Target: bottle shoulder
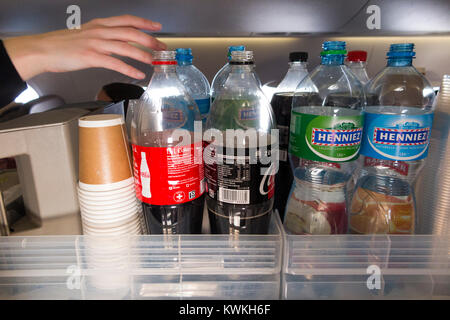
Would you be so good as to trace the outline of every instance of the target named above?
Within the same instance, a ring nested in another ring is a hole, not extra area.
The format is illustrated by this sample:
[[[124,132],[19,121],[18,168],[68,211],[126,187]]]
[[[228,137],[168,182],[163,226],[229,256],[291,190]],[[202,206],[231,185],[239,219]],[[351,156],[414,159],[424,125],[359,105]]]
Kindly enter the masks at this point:
[[[194,99],[199,98],[203,98],[209,96],[210,88],[209,82],[202,72],[197,68],[193,65],[187,66],[177,66],[177,73],[180,80],[186,88],[189,93]]]
[[[308,74],[307,70],[305,69],[299,69],[301,68],[294,69],[290,68],[292,69],[289,69],[285,76],[277,87],[275,92],[294,92],[298,85]]]
[[[408,106],[430,110],[433,108],[433,102],[435,98],[435,93],[429,81],[416,69],[411,65],[406,67],[387,67],[378,73],[366,86],[366,91],[369,96],[376,97],[374,105],[404,106]]]
[[[352,109],[360,109],[364,107],[366,101],[363,86],[361,82],[356,77],[345,65],[319,65],[300,82],[295,90],[293,106],[325,106],[342,107]]]

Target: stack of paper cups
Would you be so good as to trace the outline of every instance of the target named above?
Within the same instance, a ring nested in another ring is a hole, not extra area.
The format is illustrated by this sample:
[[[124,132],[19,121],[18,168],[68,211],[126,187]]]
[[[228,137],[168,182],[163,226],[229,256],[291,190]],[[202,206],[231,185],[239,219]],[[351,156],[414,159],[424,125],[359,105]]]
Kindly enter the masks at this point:
[[[128,272],[123,269],[130,262],[125,260],[128,255],[129,245],[129,236],[142,234],[142,212],[135,196],[134,183],[131,166],[131,157],[123,117],[121,115],[103,114],[79,118],[79,183],[78,194],[84,235],[97,236],[90,239],[86,257],[89,267],[95,271],[96,275],[92,279],[96,287],[107,289],[116,289],[128,283]]]

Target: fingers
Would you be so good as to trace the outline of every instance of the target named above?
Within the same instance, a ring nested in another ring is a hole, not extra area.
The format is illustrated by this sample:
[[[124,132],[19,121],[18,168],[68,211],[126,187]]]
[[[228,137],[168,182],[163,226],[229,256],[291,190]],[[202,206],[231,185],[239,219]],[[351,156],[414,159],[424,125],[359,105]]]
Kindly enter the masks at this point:
[[[123,15],[119,16],[105,18],[101,18],[95,19],[89,22],[90,24],[103,26],[110,27],[123,27],[129,26],[140,29],[152,31],[157,31],[161,29],[161,24],[147,19],[131,15]]]
[[[164,50],[167,48],[166,44],[147,34],[134,28],[130,27],[112,27],[104,28],[103,27],[92,29],[87,31],[92,37],[110,40],[119,40],[127,42],[134,42],[146,47],[151,48],[155,50]]]
[[[133,67],[116,58],[107,55],[95,53],[93,53],[88,56],[90,67],[98,67],[113,70],[133,78],[141,80],[145,78],[145,74]]]
[[[149,64],[152,62],[152,57],[150,53],[143,50],[137,48],[133,46],[128,43],[120,41],[99,40],[95,42],[97,44],[95,49],[98,51],[109,54],[114,54],[122,56],[127,57]]]

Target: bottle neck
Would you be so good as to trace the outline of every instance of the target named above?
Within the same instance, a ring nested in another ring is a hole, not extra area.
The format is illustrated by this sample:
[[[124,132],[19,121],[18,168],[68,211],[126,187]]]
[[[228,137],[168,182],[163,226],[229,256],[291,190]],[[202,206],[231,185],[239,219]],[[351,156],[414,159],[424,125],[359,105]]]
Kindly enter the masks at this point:
[[[388,58],[387,66],[390,67],[401,67],[412,66],[412,59],[410,58]]]
[[[366,62],[364,61],[349,61],[348,63],[348,67],[353,68],[366,68]]]
[[[253,84],[257,87],[259,87],[259,85],[258,81],[255,76],[254,71],[254,65],[252,64],[245,64],[237,65],[230,63],[231,71],[229,76],[226,82],[232,81],[236,83],[240,82],[244,82],[247,84]]]
[[[181,66],[187,66],[192,65],[192,59],[188,59],[190,60],[186,60],[178,61],[178,65]]]
[[[176,73],[176,68],[177,64],[172,64],[174,65],[155,65],[153,66],[154,74],[158,74],[167,73],[167,74]]]
[[[254,64],[233,64],[231,61],[229,64],[231,68],[231,73],[242,74],[247,74],[253,73],[254,69]]]
[[[321,64],[324,65],[344,65],[345,55],[337,54],[329,54],[331,55],[327,55],[321,56]]]
[[[294,62],[289,62],[289,70],[295,70],[302,69],[302,70],[307,68],[307,62],[293,61]]]

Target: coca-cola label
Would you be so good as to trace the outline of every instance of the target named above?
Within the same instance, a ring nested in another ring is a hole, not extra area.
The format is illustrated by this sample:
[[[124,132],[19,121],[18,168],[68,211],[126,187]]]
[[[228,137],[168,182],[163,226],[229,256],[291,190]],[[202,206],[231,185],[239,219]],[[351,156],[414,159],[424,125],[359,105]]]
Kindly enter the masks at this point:
[[[274,194],[274,183],[275,171],[273,162],[261,161],[261,156],[265,159],[270,158],[270,147],[262,149],[258,148],[252,148],[241,150],[234,148],[230,151],[225,148],[218,148],[212,144],[205,143],[205,175],[207,183],[207,192],[210,197],[224,203],[237,204],[257,204],[262,203],[272,198]]]
[[[166,147],[145,147],[137,145],[133,145],[134,170],[135,186],[136,194],[138,199],[143,202],[154,205],[170,205],[179,204],[191,201],[201,196],[204,191],[204,175],[202,159],[202,143],[197,143],[184,146]]]

